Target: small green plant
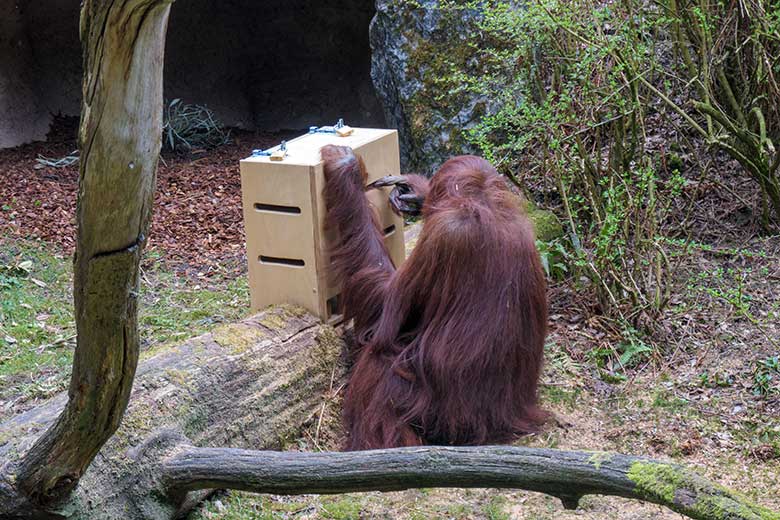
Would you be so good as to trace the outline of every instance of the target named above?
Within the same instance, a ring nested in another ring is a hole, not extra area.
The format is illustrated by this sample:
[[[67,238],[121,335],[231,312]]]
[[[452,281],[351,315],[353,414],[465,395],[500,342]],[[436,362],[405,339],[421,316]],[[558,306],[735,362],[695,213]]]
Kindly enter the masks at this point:
[[[323,501],[322,508],[322,517],[334,520],[359,520],[362,507],[361,502],[354,498],[348,496],[341,498],[327,501]]]
[[[552,241],[546,241],[536,240],[536,246],[539,253],[542,266],[547,276],[553,279],[561,279],[565,277],[568,272],[568,268],[566,264],[567,256],[566,248],[561,240],[556,239]]]
[[[488,503],[484,507],[484,511],[488,520],[509,520],[510,516],[505,510],[506,498],[498,496],[495,496],[490,499]]]
[[[637,334],[626,334],[626,341],[621,342],[618,347],[620,352],[619,361],[621,366],[625,368],[630,368],[635,366],[648,357],[648,354],[653,352],[653,349],[636,335]]]
[[[709,388],[730,387],[735,383],[735,379],[733,375],[727,374],[726,375],[719,373],[710,374],[710,373],[706,371],[701,373],[698,375],[700,387],[701,386]]]
[[[780,378],[780,356],[773,356],[757,361],[753,373],[753,394],[757,396],[765,396],[780,393],[780,388],[776,382],[777,379]]]

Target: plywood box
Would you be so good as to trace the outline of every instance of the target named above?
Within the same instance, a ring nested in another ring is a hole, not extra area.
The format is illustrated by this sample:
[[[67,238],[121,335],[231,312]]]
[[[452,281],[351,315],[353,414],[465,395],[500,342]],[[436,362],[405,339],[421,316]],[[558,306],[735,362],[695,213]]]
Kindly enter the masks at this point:
[[[328,268],[327,241],[323,224],[325,208],[322,192],[324,180],[320,149],[327,144],[349,145],[365,162],[370,182],[386,175],[398,175],[400,171],[398,136],[395,130],[355,128],[352,134],[346,137],[323,133],[311,133],[287,142],[287,153],[281,161],[268,156],[250,157],[240,162],[243,204],[252,310],[260,310],[271,304],[288,303],[297,304],[326,320],[338,312],[338,289],[328,284]],[[390,256],[397,267],[404,259],[403,219],[391,212],[388,202],[388,188],[367,192],[367,198],[378,213]]]

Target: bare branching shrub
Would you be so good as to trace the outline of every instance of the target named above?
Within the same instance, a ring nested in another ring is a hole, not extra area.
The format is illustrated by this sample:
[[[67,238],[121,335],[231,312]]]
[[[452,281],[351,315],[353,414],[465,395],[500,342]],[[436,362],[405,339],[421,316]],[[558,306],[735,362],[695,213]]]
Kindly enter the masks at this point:
[[[705,120],[700,124],[690,120],[691,125],[714,147],[728,153],[757,181],[762,195],[764,227],[769,227],[771,214],[780,222],[780,152],[774,147],[780,137],[780,37],[780,3],[767,0],[736,0],[725,2],[706,2],[687,0],[666,0],[663,4],[668,19],[682,73],[695,86],[693,106]]]
[[[210,149],[228,143],[230,139],[230,133],[214,115],[212,111],[204,106],[193,104],[186,104],[179,99],[175,99],[165,106],[163,126],[163,147],[172,151],[190,151],[196,149]]]

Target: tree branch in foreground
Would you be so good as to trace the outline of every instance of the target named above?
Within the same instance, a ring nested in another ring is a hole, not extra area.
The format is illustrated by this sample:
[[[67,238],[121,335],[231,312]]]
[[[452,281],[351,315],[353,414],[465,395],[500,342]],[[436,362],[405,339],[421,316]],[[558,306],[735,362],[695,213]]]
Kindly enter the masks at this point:
[[[412,488],[443,487],[472,488],[512,488],[540,492],[560,498],[567,509],[575,508],[583,495],[594,494],[620,496],[659,504],[694,519],[709,520],[723,519],[778,520],[780,515],[712,482],[681,466],[639,457],[599,452],[583,452],[498,446],[481,447],[422,447],[340,453],[304,453],[185,447],[161,463],[163,479],[171,493],[218,488],[225,488],[261,493],[286,494],[329,494],[369,491],[394,491]]]

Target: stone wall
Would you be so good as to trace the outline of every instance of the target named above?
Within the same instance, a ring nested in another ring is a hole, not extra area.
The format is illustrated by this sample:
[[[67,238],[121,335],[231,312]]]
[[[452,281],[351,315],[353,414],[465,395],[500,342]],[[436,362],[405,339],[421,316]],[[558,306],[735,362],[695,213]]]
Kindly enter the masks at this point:
[[[181,98],[184,102],[208,105],[229,126],[269,130],[306,128],[311,125],[331,124],[341,116],[354,126],[384,126],[385,119],[370,78],[370,53],[368,30],[375,8],[372,0],[220,0],[188,0],[174,3],[169,26],[165,68],[165,94],[167,99]],[[0,148],[44,138],[52,115],[79,115],[81,94],[81,54],[78,36],[79,0],[0,0]]]

